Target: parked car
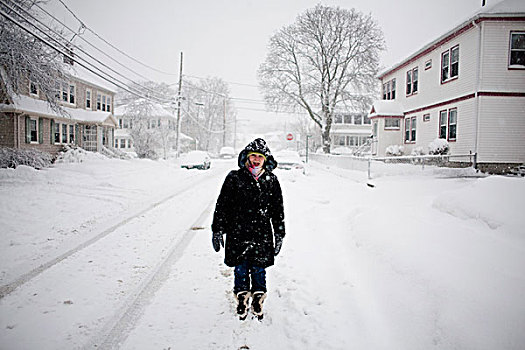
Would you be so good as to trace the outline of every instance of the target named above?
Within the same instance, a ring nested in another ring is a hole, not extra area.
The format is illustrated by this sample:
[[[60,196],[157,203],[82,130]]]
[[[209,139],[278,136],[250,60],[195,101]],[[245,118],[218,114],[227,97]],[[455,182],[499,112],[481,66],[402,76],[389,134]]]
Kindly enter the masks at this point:
[[[525,165],[521,165],[516,167],[512,169],[511,170],[511,174],[512,174],[520,176],[525,177]]]
[[[279,169],[299,171],[303,174],[305,174],[305,165],[298,152],[289,150],[282,150],[284,151],[279,151],[274,154],[274,158],[275,158],[278,164],[277,168]]]
[[[207,152],[203,151],[199,151],[191,151],[182,157],[181,168],[192,169],[209,169],[211,165],[211,158]]]
[[[225,159],[230,159],[235,157],[236,155],[235,151],[234,151],[233,147],[222,147],[219,152],[219,157]]]

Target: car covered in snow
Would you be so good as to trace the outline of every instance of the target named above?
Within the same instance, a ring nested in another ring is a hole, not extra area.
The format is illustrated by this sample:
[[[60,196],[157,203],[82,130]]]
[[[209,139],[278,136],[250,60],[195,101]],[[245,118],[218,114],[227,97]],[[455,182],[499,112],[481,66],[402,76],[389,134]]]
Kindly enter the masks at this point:
[[[226,147],[222,147],[219,152],[219,157],[225,159],[230,159],[235,157],[236,155],[235,151],[234,151],[233,147],[232,147],[224,146]]]
[[[211,164],[211,158],[207,152],[195,150],[196,151],[191,151],[186,154],[182,156],[181,163],[181,168],[192,169],[200,169],[205,170],[210,168]]]
[[[306,174],[305,166],[304,162],[298,152],[290,150],[283,150],[277,152],[273,155],[278,164],[277,169],[290,170],[301,172],[303,174]]]

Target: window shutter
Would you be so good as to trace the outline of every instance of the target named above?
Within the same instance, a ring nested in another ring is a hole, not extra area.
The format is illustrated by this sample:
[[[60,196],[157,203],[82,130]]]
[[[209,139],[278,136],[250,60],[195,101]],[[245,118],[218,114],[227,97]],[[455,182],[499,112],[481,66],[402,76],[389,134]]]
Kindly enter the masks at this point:
[[[54,120],[50,120],[50,143],[53,144],[54,144]]]
[[[28,116],[26,116],[25,120],[26,134],[25,132],[26,136],[25,138],[27,144],[31,142],[31,138],[30,121],[30,117]]]
[[[43,144],[43,118],[39,118],[38,121],[38,129],[39,127],[38,136],[38,140],[40,144]]]

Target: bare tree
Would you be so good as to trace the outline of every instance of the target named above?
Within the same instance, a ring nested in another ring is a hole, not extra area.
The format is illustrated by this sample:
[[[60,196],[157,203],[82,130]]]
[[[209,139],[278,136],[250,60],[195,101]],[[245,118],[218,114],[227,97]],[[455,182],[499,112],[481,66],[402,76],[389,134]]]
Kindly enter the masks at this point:
[[[229,89],[227,83],[221,79],[216,77],[209,77],[196,83],[185,82],[183,95],[186,99],[183,108],[184,112],[182,130],[190,136],[195,138],[200,149],[212,152],[218,152],[221,147],[229,144],[233,139],[234,110],[231,102],[229,98]]]
[[[56,28],[52,31],[39,25],[43,32],[37,31],[33,25],[36,21],[31,18],[39,18],[33,7],[44,1],[35,1],[13,0],[4,5],[0,5],[1,14],[0,19],[0,74],[1,82],[0,87],[3,100],[6,96],[20,95],[31,83],[39,89],[40,93],[53,109],[63,113],[62,109],[56,96],[58,86],[65,82],[63,55],[50,47],[31,33],[38,33],[41,37],[49,42],[58,43],[58,47],[66,47],[67,43],[61,31]],[[24,30],[23,27],[29,29],[29,31]]]
[[[370,15],[365,15],[354,9],[350,10],[319,5],[298,16],[294,24],[284,27],[270,38],[268,55],[258,70],[260,83],[267,104],[271,109],[294,110],[306,110],[309,116],[322,131],[323,149],[329,154],[331,145],[330,134],[333,113],[337,108],[357,108],[370,103],[370,97],[376,88],[376,78],[379,62],[379,54],[384,48],[384,41],[382,31]]]

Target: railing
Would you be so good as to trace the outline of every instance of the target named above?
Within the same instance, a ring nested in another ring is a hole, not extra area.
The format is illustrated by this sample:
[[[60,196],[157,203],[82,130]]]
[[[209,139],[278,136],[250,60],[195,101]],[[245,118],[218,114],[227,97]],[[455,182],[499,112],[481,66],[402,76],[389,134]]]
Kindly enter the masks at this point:
[[[368,179],[388,175],[398,175],[414,173],[419,173],[426,170],[436,170],[443,171],[457,169],[476,168],[476,153],[469,154],[443,155],[400,156],[396,157],[360,157],[348,155],[338,155],[312,154],[310,159],[324,164],[350,170],[366,172]]]

